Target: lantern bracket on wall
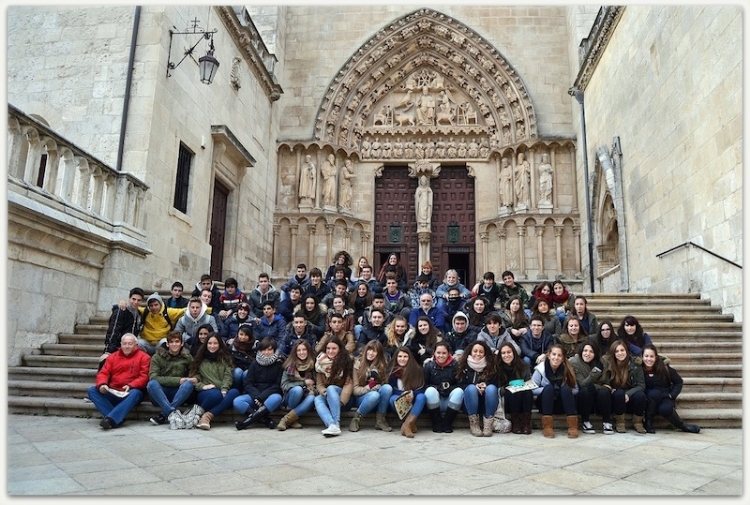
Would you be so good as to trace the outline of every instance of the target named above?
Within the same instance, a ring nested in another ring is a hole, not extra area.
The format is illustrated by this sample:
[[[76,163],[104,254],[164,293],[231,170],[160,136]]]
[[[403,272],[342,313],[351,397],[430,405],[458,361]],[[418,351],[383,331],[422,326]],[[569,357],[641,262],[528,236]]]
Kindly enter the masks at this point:
[[[205,31],[199,27],[199,21],[197,17],[192,22],[192,30],[181,32],[174,27],[169,30],[170,36],[169,50],[166,74],[167,78],[172,75],[170,71],[175,69],[189,56],[193,57],[193,52],[200,42],[204,40],[209,40],[209,47],[207,53],[198,60],[201,82],[205,84],[211,84],[215,76],[219,66],[219,62],[214,56],[214,50],[213,35],[219,30]],[[182,58],[175,64],[171,58],[171,51],[173,39],[175,35],[186,36],[200,35],[198,39],[190,48],[185,50]]]

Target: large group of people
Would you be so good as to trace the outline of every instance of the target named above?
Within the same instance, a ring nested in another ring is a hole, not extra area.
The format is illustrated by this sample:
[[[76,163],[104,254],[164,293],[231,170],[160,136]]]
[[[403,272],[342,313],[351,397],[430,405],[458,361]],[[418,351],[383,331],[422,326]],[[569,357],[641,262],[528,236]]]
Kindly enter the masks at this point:
[[[460,283],[457,271],[448,269],[440,283],[427,260],[410,288],[398,255],[391,254],[377,275],[363,256],[352,269],[352,257],[345,251],[339,251],[326,271],[298,264],[294,275],[277,290],[266,273],[260,273],[256,287],[246,295],[233,277],[225,280],[223,292],[204,274],[189,298],[183,297],[183,284],[175,282],[166,300],[156,292],[146,298],[143,289],[131,288],[128,297],[113,306],[95,385],[89,389],[89,398],[104,417],[100,424],[105,430],[121,426],[129,411],[147,398],[160,410],[149,421],[175,429],[194,428],[210,430],[213,418],[230,408],[245,419],[234,424],[238,431],[257,424],[273,429],[302,428],[301,417],[314,408],[324,426],[323,436],[341,435],[341,411],[354,410],[348,431],[360,431],[363,418],[374,413],[376,430],[393,431],[386,418],[390,412],[401,420],[400,434],[412,439],[417,431],[417,418],[426,410],[435,433],[451,433],[459,411],[467,415],[472,436],[492,436],[498,416],[508,416],[512,434],[531,434],[531,412],[536,407],[541,415],[543,437],[554,437],[553,415],[566,416],[568,438],[578,438],[580,420],[583,434],[597,433],[590,416],[600,415],[602,434],[625,433],[625,414],[631,414],[633,428],[639,433],[654,433],[654,418],[658,413],[683,432],[699,432],[699,427],[683,422],[675,411],[675,401],[682,388],[682,378],[661,355],[634,315],[627,315],[617,328],[588,311],[586,297],[572,295],[561,281],[539,283],[529,294],[509,270],[502,273],[500,284],[489,271],[470,289]]]

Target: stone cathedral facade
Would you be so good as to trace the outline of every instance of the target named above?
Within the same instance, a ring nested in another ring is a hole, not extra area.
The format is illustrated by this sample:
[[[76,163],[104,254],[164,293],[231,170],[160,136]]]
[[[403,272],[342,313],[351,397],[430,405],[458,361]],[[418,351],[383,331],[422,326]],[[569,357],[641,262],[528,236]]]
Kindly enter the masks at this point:
[[[367,258],[377,270],[391,252],[397,252],[413,278],[423,260],[431,260],[439,273],[456,267],[465,283],[474,283],[486,271],[512,270],[528,289],[541,280],[563,279],[574,292],[701,292],[741,320],[742,208],[742,11],[736,6],[446,6],[281,6],[13,7],[8,9],[8,308],[8,353],[12,364],[25,352],[97,314],[103,314],[132,287],[167,290],[174,279],[184,282],[187,292],[204,272],[219,280],[234,276],[246,292],[254,288],[259,272],[269,272],[277,285],[289,277],[298,263],[327,268],[336,250]],[[198,61],[211,42],[220,67],[211,85],[198,80]],[[38,310],[29,314],[29,299],[39,300]]]

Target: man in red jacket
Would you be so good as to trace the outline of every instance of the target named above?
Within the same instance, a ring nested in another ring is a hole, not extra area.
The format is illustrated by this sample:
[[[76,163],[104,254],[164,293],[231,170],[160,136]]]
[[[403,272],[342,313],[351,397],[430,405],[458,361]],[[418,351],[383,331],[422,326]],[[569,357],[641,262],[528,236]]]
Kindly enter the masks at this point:
[[[143,401],[146,387],[149,378],[150,356],[138,348],[136,335],[128,332],[122,336],[120,348],[109,356],[96,377],[95,385],[89,388],[88,395],[98,411],[104,415],[104,419],[100,422],[100,426],[106,430],[120,426],[129,412]]]

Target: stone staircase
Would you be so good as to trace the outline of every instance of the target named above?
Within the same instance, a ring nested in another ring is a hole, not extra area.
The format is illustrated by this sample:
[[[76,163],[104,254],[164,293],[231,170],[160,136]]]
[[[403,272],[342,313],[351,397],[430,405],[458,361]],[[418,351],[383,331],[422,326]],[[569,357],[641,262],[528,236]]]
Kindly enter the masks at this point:
[[[671,364],[684,378],[684,388],[677,401],[678,411],[684,420],[705,427],[742,428],[742,324],[734,322],[732,315],[722,315],[721,308],[695,295],[646,294],[586,294],[590,311],[597,315],[599,321],[610,319],[616,329],[627,314],[635,315],[661,352],[670,358]],[[24,357],[22,366],[8,367],[8,413],[78,417],[100,417],[93,405],[85,400],[88,387],[93,384],[107,326],[107,318],[98,317],[76,327],[74,333],[60,333],[57,343],[44,345]],[[147,400],[129,414],[129,419],[146,420],[159,411]],[[314,410],[303,416],[302,424],[317,427],[322,425]],[[217,423],[239,421],[241,416],[229,410],[217,418]],[[456,427],[468,427],[468,419],[462,414],[456,421]],[[347,426],[353,411],[342,413],[342,426]],[[425,428],[429,427],[429,417],[422,414],[418,423]],[[370,427],[374,422],[374,415],[363,418],[363,426]],[[540,415],[534,410],[534,428],[540,427]],[[556,416],[556,427],[563,428],[564,416]],[[666,421],[657,416],[656,427],[668,426]],[[598,419],[594,416],[592,420],[599,430]],[[389,415],[393,426],[397,421]]]

